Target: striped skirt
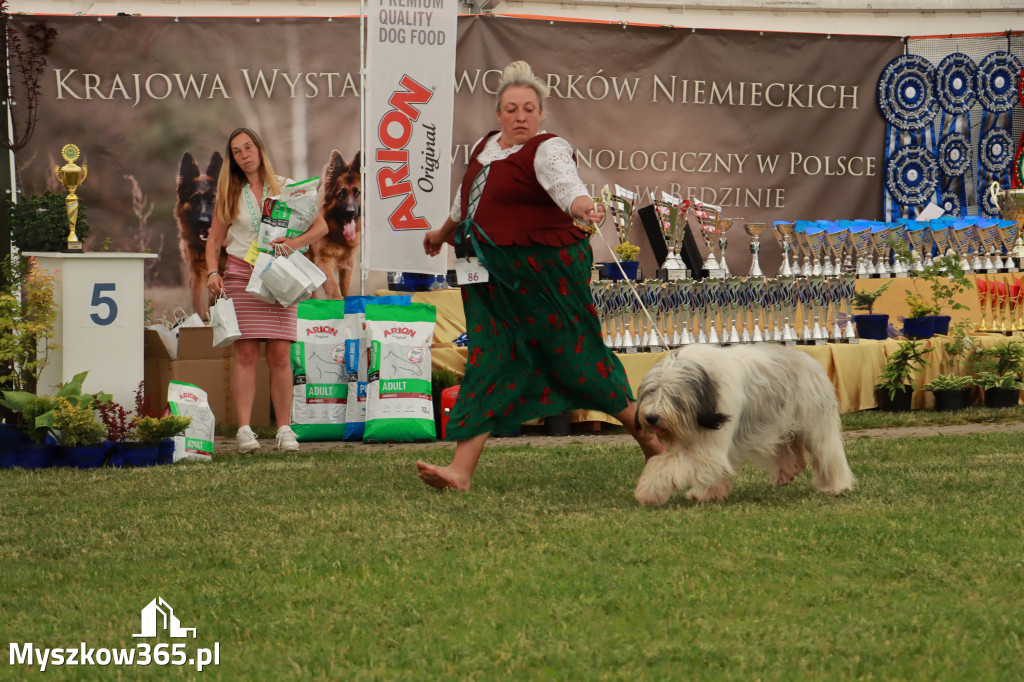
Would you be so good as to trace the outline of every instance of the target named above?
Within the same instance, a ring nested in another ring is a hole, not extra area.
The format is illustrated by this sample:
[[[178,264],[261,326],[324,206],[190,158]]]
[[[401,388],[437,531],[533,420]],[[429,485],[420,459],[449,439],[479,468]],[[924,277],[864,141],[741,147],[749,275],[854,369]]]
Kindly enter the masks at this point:
[[[243,339],[279,339],[296,341],[297,305],[286,308],[277,303],[265,303],[245,291],[253,271],[252,267],[242,259],[229,255],[223,279],[227,297],[233,301],[237,318]]]

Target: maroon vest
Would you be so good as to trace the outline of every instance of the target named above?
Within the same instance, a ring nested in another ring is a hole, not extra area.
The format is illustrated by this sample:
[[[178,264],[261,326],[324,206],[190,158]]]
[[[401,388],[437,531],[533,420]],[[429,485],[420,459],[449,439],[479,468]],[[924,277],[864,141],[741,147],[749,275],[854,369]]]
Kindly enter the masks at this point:
[[[473,217],[474,221],[496,245],[524,245],[567,246],[585,237],[573,225],[573,218],[561,210],[538,181],[534,169],[534,161],[537,148],[540,143],[555,136],[551,134],[538,134],[524,144],[522,148],[505,159],[491,162],[483,194]],[[461,185],[461,211],[464,218],[468,216],[468,205],[473,179],[484,166],[477,158],[486,143],[497,131],[491,131],[474,149]]]

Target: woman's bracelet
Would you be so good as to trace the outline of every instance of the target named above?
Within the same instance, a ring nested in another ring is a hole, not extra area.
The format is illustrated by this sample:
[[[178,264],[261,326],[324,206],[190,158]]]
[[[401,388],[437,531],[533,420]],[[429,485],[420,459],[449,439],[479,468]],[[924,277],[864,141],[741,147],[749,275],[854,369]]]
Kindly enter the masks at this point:
[[[220,273],[217,271],[210,271],[208,274],[208,278],[213,275],[218,275],[219,277]]]

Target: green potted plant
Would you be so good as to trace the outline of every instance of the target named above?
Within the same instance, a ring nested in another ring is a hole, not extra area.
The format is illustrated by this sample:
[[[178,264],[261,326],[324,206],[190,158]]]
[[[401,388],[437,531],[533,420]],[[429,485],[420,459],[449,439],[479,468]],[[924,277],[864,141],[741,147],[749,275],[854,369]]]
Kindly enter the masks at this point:
[[[1017,341],[1005,341],[979,351],[978,354],[981,370],[977,373],[975,383],[983,389],[985,394],[985,405],[991,407],[1005,407],[1017,405],[1019,401],[1019,392],[1024,386],[1020,380],[1021,373],[1024,368],[1024,344]]]
[[[22,251],[54,252],[62,250],[66,247],[70,229],[66,208],[66,196],[46,190],[42,195],[20,196],[17,202],[7,201],[7,209],[11,227],[11,242]],[[79,199],[76,235],[79,240],[84,242],[89,231],[84,205]]]
[[[171,464],[174,460],[174,436],[179,435],[191,424],[191,417],[183,417],[179,415],[165,415],[161,417],[140,417],[135,420],[135,434],[141,442],[157,446],[157,457],[156,464]],[[134,464],[133,459],[130,455],[127,459]]]
[[[639,263],[636,259],[640,251],[640,247],[633,244],[625,240],[615,246],[614,250],[618,257],[623,272],[625,273],[626,279],[635,280],[637,277]],[[615,264],[610,264],[608,267],[611,279],[622,279],[621,274]]]
[[[963,271],[959,257],[953,254],[937,257],[921,270],[912,270],[908,272],[913,290],[906,290],[908,307],[910,308],[910,317],[904,320],[904,332],[908,337],[927,338],[936,334],[947,334],[951,317],[942,314],[945,307],[954,310],[967,310],[968,306],[958,301],[957,296],[971,289],[971,283]],[[923,294],[918,286],[919,281],[927,284],[927,292]]]
[[[37,267],[34,259],[13,255],[3,261],[3,282],[0,288],[0,344],[0,390],[35,393],[37,377],[47,363],[50,353],[60,349],[53,342],[58,311],[54,295],[54,278]]]
[[[880,408],[889,411],[909,411],[914,387],[913,379],[929,364],[925,356],[933,349],[922,346],[918,340],[909,340],[900,343],[897,350],[891,354],[876,380],[875,388],[880,394]]]
[[[858,337],[870,339],[883,340],[888,337],[888,314],[873,314],[873,307],[876,301],[890,286],[892,282],[887,282],[873,291],[854,291],[853,310],[866,311],[866,314],[854,315],[854,323],[856,327]]]
[[[96,413],[89,401],[73,401],[66,397],[57,397],[55,407],[51,413],[53,426],[64,455],[55,461],[56,465],[86,469],[102,467],[105,462],[108,450],[103,444],[106,428],[96,418]]]
[[[962,320],[951,327],[949,338],[943,345],[950,362],[955,371],[952,373],[940,375],[922,387],[934,393],[936,411],[953,411],[966,408],[970,403],[970,388],[975,383],[972,375],[963,373],[964,362],[974,347],[974,342],[969,334],[972,324],[967,320]]]
[[[148,443],[158,443],[182,433],[191,423],[191,417],[175,415],[167,415],[160,418],[148,416],[142,417],[135,420],[135,429],[138,441]]]
[[[59,405],[59,400],[63,399],[75,406],[91,407],[109,401],[111,397],[106,393],[82,394],[81,389],[88,372],[81,372],[59,388],[55,396],[39,395],[25,391],[4,391],[0,400],[0,405],[9,410],[18,428],[28,436],[30,446],[23,449],[22,456],[11,465],[26,468],[40,468],[52,464],[57,454],[58,441],[55,437],[58,428],[55,424],[55,412]]]

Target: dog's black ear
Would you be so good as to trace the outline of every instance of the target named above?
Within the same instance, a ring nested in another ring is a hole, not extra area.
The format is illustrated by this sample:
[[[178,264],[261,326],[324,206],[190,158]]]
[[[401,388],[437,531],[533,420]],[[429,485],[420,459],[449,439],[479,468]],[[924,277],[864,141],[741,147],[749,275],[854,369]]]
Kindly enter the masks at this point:
[[[349,167],[350,171],[354,173],[360,173],[360,167],[361,161],[360,159],[361,155],[361,151],[357,152],[352,162]]]
[[[200,172],[197,163],[189,152],[185,152],[181,159],[177,181],[177,191],[180,200],[186,201],[192,192],[192,186],[198,177]]]
[[[696,416],[696,420],[698,425],[706,429],[717,430],[721,428],[724,424],[730,420],[729,416],[721,413],[712,411],[713,412],[699,412]]]
[[[215,182],[219,176],[222,167],[223,161],[221,154],[215,150],[212,155],[206,172]]]
[[[336,150],[332,150],[331,154],[328,161],[323,174],[325,183],[329,183],[339,176],[346,166],[340,153]]]
[[[695,384],[695,393],[697,412],[695,416],[697,424],[703,428],[717,430],[721,428],[731,417],[717,411],[717,385],[702,367],[697,366],[696,371]]]
[[[182,157],[179,168],[178,178],[179,182],[186,180],[195,179],[200,173],[198,165],[193,157],[189,152],[185,152]]]

